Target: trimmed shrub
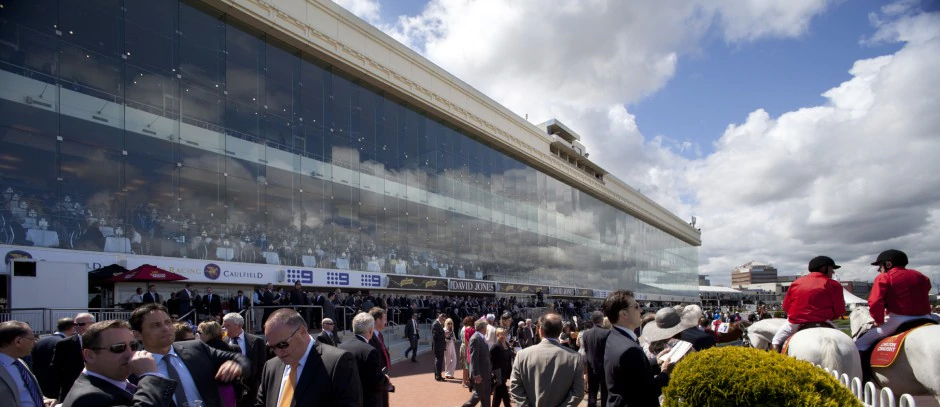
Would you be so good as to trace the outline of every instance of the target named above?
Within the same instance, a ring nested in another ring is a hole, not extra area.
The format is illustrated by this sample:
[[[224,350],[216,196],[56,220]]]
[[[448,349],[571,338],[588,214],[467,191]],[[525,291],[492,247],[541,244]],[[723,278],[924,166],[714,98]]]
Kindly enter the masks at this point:
[[[673,370],[669,384],[663,391],[663,407],[691,406],[861,406],[860,402],[851,394],[850,390],[822,369],[807,362],[773,352],[743,347],[720,347],[692,353],[683,358]]]

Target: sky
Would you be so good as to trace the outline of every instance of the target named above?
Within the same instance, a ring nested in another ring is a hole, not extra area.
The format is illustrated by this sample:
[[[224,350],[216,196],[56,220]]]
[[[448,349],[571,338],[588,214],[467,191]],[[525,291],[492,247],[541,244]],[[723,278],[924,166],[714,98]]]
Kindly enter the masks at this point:
[[[554,117],[581,135],[592,160],[683,219],[696,216],[703,243],[699,250],[699,271],[717,284],[729,285],[731,269],[751,261],[774,264],[782,275],[803,273],[810,258],[827,254],[843,266],[836,275],[841,280],[873,281],[877,271],[870,264],[881,250],[892,248],[907,252],[912,267],[930,276],[936,291],[940,288],[940,126],[940,1],[934,0],[797,0],[781,1],[683,0],[641,1],[595,0],[547,2],[536,0],[337,0],[337,3],[535,125]]]

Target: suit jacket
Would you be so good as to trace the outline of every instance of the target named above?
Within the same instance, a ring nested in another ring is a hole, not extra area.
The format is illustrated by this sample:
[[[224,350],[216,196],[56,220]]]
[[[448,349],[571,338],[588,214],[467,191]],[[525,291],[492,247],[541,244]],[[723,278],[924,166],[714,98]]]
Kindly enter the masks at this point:
[[[667,373],[654,374],[648,358],[638,343],[615,327],[610,333],[607,340],[604,361],[605,378],[608,389],[608,406],[614,407],[625,406],[659,406],[658,398],[661,393],[661,389],[668,383],[669,377]]]
[[[362,402],[362,393],[357,365],[351,353],[338,348],[315,343],[308,356],[300,376],[297,381],[291,406],[360,406]],[[255,403],[255,407],[276,406],[282,379],[286,365],[280,358],[274,357],[265,364],[262,380]]]
[[[290,305],[308,305],[309,301],[306,295],[302,290],[297,290],[295,289],[290,291]]]
[[[54,354],[56,344],[64,338],[64,334],[56,333],[40,340],[35,346],[31,353],[32,359],[31,370],[38,380],[42,392],[46,397],[53,398],[59,396],[56,392],[55,385],[50,369],[51,362]]]
[[[13,406],[19,406],[21,402],[19,395],[20,392],[14,380],[8,373],[5,368],[0,367],[0,400],[13,400]],[[21,359],[18,360],[25,365],[27,364]],[[29,374],[35,378],[30,370]]]
[[[519,340],[521,347],[525,348],[534,344],[534,332],[530,332],[530,327],[523,327],[518,329],[517,330],[517,336]]]
[[[416,329],[416,325],[418,324],[417,320],[411,319],[406,323],[405,336],[409,339],[416,339],[420,338],[419,329]]]
[[[498,342],[490,347],[491,364],[493,372],[497,385],[506,385],[506,383],[509,379],[512,371],[513,359],[513,351],[509,348],[505,348]]]
[[[55,345],[55,350],[49,367],[54,389],[54,397],[60,402],[64,400],[74,382],[78,377],[84,368],[84,361],[81,346],[78,335],[73,336],[60,340]]]
[[[322,331],[315,339],[320,343],[327,344],[333,346],[338,346],[341,344],[341,340],[334,334],[327,334],[326,331]]]
[[[475,376],[481,376],[484,383],[488,383],[491,379],[492,369],[489,351],[489,346],[482,335],[478,335],[474,333],[469,342],[468,347],[470,355],[469,364],[469,375],[472,381]]]
[[[238,302],[239,296],[234,296],[230,301],[230,308],[231,312],[235,312],[237,313],[241,311],[250,307],[252,300],[246,296],[242,296],[242,302],[240,308]]]
[[[76,380],[71,390],[63,403],[63,407],[95,407],[108,406],[117,407],[121,406],[148,407],[167,407],[171,405],[174,392],[178,384],[176,381],[151,375],[139,380],[136,391],[132,394],[123,389],[117,387],[111,383],[96,377],[87,375],[83,373]]]
[[[322,305],[323,317],[332,319],[336,322],[335,308],[334,304],[330,300],[325,300]]]
[[[610,329],[606,329],[598,326],[596,326],[581,333],[581,345],[584,350],[586,357],[585,363],[588,370],[595,375],[603,375],[604,371],[604,358],[607,340],[610,333]]]
[[[223,351],[211,347],[199,340],[173,342],[172,347],[190,373],[202,398],[205,407],[218,407],[222,405],[219,395],[219,390],[215,375],[222,364],[230,360],[235,361],[241,368],[244,376],[249,370],[250,366],[247,358],[239,353]],[[128,379],[133,383],[138,384],[136,376]]]
[[[152,293],[148,291],[144,294],[143,295],[143,304],[152,303],[161,303],[160,298],[158,293]]]
[[[445,350],[446,346],[444,335],[444,330],[442,325],[439,320],[435,320],[432,326],[431,332],[432,336],[432,345],[433,349],[437,352],[441,352]]]
[[[195,299],[191,292],[187,292],[187,290],[183,289],[178,292],[176,297],[179,302],[180,308],[180,317],[194,308],[195,304]]]
[[[381,357],[378,351],[364,340],[363,337],[357,335],[354,339],[349,340],[338,347],[351,353],[357,363],[359,377],[362,388],[363,401],[362,406],[365,407],[382,406],[383,398],[382,392],[387,388],[387,382],[386,377],[382,372],[379,360]]]
[[[714,347],[717,341],[714,335],[701,331],[694,327],[685,330],[681,332],[680,339],[692,343],[694,350],[699,351],[713,347]]]
[[[221,315],[222,311],[221,297],[213,293],[210,299],[208,294],[203,297],[206,303],[208,303],[208,310],[210,315]]]
[[[377,335],[374,333],[372,337],[369,342],[379,353],[380,359],[380,368],[388,368],[390,371],[391,367],[386,362],[389,357],[388,348],[383,346],[379,343]],[[383,342],[385,339],[384,334],[383,336]]]
[[[543,339],[539,344],[531,346],[519,352],[513,365],[510,383],[510,393],[514,405],[521,406],[578,406],[584,396],[584,368],[579,354],[567,347],[556,344],[548,339]]]

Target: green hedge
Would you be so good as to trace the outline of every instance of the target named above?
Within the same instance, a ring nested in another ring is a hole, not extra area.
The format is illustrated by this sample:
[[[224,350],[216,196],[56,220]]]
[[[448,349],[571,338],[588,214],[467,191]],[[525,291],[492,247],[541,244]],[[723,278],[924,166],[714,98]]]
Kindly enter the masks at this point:
[[[689,354],[674,368],[669,385],[663,390],[664,406],[861,406],[860,402],[852,395],[850,391],[829,374],[807,362],[772,352],[742,347],[719,347]]]

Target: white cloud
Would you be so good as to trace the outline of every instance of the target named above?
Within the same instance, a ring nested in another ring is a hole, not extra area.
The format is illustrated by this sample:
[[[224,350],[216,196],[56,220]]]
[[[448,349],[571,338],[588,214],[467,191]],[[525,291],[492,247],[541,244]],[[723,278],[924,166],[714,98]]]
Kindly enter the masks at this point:
[[[749,43],[771,38],[802,37],[810,30],[812,19],[830,8],[832,1],[751,2],[674,0],[656,3],[599,0],[547,4],[541,1],[475,0],[432,0],[418,16],[404,16],[380,28],[516,113],[537,122],[554,116],[582,135],[593,160],[683,218],[696,215],[703,230],[700,270],[727,284],[731,268],[752,260],[774,263],[786,274],[803,271],[809,258],[826,253],[844,265],[841,275],[871,280],[875,274],[868,264],[879,251],[892,247],[908,251],[913,264],[940,281],[940,180],[934,175],[936,156],[940,155],[940,74],[940,24],[937,13],[925,14],[911,1],[892,3],[870,18],[877,31],[862,43],[903,42],[905,47],[895,54],[855,62],[849,71],[853,78],[823,93],[827,103],[772,116],[758,106],[742,123],[730,123],[709,156],[690,160],[677,153],[695,147],[684,134],[646,136],[626,107],[661,89],[673,76],[684,57],[704,52],[699,48],[717,32],[726,43]]]
[[[376,0],[334,0],[334,2],[338,4],[358,17],[374,25],[380,24],[380,12],[381,8],[379,2]]]

